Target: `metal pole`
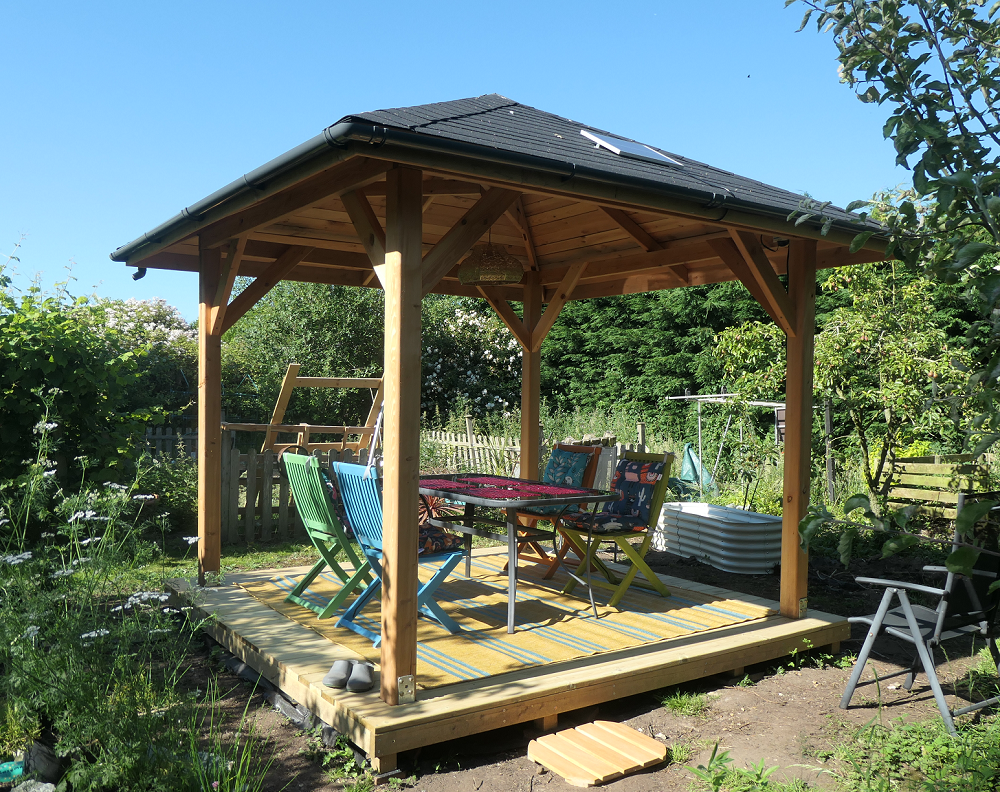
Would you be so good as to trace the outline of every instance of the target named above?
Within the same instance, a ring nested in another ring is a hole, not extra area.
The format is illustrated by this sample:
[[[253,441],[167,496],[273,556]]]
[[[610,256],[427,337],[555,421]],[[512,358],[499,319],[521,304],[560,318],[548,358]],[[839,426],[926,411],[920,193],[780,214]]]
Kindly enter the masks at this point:
[[[698,435],[698,446],[699,450],[698,455],[699,459],[698,463],[699,467],[698,475],[699,477],[700,496],[703,501],[704,495],[703,467],[702,458],[703,453],[702,444],[702,403],[698,400],[697,405]]]
[[[832,400],[828,397],[825,403],[825,433],[826,455],[826,471],[828,491],[828,499],[831,504],[835,501],[835,493],[834,480],[835,472],[834,461],[832,453]]]

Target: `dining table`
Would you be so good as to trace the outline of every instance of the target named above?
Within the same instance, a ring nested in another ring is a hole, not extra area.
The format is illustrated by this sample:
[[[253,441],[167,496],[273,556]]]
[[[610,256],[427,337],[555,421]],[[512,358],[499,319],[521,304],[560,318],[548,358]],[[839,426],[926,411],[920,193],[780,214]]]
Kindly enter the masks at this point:
[[[531,511],[546,507],[564,507],[547,515],[553,526],[564,510],[575,503],[583,507],[619,499],[617,492],[544,483],[505,476],[470,473],[437,475],[422,475],[419,480],[420,497],[435,496],[464,505],[464,514],[450,521],[430,516],[428,508],[428,523],[436,527],[465,534],[466,576],[471,578],[471,549],[473,536],[506,540],[508,549],[508,588],[507,633],[515,633],[515,611],[518,570],[517,566],[519,545],[546,539],[556,540],[555,528],[550,530],[519,524],[518,511]],[[476,513],[476,507],[504,511],[505,520]]]

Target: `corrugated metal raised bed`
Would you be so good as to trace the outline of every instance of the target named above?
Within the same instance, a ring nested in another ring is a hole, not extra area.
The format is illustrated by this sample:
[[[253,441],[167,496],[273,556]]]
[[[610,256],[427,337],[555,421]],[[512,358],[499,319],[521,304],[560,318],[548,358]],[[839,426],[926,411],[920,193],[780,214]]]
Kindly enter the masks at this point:
[[[781,544],[781,518],[734,508],[701,503],[671,502],[664,504],[652,541],[653,549],[665,550],[684,557],[694,556],[721,570],[741,574],[768,574],[780,560]]]

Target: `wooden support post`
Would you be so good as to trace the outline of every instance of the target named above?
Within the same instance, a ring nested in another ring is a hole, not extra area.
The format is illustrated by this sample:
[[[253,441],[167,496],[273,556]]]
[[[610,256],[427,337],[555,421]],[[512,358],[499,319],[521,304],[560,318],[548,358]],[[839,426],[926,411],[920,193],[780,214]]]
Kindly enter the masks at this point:
[[[199,585],[205,585],[206,577],[219,572],[221,560],[221,507],[222,503],[221,456],[222,439],[221,420],[221,327],[212,332],[213,318],[216,312],[221,276],[221,248],[200,250],[199,292],[200,296],[199,315],[198,434],[198,479]]]
[[[538,344],[538,348],[522,349],[522,385],[521,408],[520,465],[520,478],[527,480],[538,480],[539,456],[540,349]],[[541,317],[542,296],[543,292],[538,271],[525,272],[524,282],[523,325],[534,333]]]
[[[816,241],[792,240],[789,267],[789,297],[796,326],[787,338],[786,423],[784,449],[784,469],[780,601],[780,613],[793,618],[805,617],[807,608],[807,578],[808,558],[799,545],[798,523],[806,512],[809,500],[811,469],[812,398],[815,307]]]
[[[399,678],[416,673],[417,621],[417,522],[420,439],[422,256],[421,171],[400,166],[387,172],[385,265],[384,400],[383,542],[381,680],[381,699],[392,706],[399,703]]]

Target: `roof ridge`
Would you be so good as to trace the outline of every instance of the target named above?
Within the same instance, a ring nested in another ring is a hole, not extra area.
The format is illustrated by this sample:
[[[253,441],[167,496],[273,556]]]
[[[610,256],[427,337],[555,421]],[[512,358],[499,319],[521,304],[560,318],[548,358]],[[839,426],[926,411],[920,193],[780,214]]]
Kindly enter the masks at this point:
[[[442,118],[437,118],[424,123],[409,127],[412,129],[417,129],[431,126],[435,124],[466,119],[486,114],[503,109],[520,106],[518,102],[501,97],[508,100],[508,104],[494,106],[489,108]],[[484,96],[500,96],[498,93]],[[476,100],[483,97],[475,97]]]

